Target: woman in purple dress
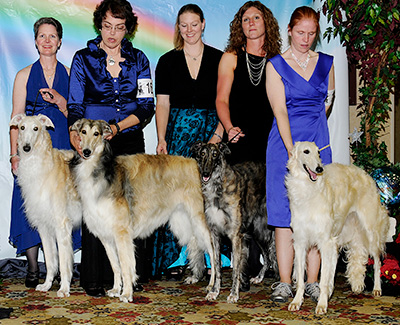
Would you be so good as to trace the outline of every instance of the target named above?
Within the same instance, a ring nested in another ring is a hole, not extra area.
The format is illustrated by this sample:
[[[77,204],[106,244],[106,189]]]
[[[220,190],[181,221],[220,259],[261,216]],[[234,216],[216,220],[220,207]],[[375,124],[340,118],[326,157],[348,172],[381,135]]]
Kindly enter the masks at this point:
[[[293,12],[288,28],[291,44],[290,48],[286,52],[271,59],[266,68],[267,77],[266,84],[267,94],[273,110],[275,118],[269,136],[267,150],[267,202],[268,224],[275,227],[276,249],[280,278],[280,282],[273,285],[274,291],[270,299],[279,302],[285,302],[293,295],[291,287],[291,278],[294,255],[292,243],[292,231],[290,227],[291,216],[284,181],[286,170],[286,165],[295,141],[308,141],[315,142],[320,149],[329,145],[329,135],[326,114],[331,105],[334,88],[334,76],[333,57],[319,52],[315,52],[310,49],[315,43],[320,31],[318,14],[310,7],[299,7]],[[308,255],[308,263],[306,292],[315,302],[319,296],[318,276],[320,264],[319,252],[315,249],[311,249]],[[327,147],[321,154],[322,161],[326,164],[332,161],[331,148]]]
[[[69,69],[57,61],[56,54],[62,43],[62,27],[59,21],[50,17],[44,17],[35,22],[34,26],[35,44],[40,57],[36,62],[26,67],[18,72],[15,79],[13,93],[13,104],[12,117],[18,114],[25,113],[29,115],[43,114],[49,117],[55,125],[54,129],[49,130],[54,148],[62,149],[70,149],[67,121],[68,112],[66,99],[68,95]],[[37,231],[31,228],[26,218],[20,189],[14,176],[14,188],[12,198],[11,216],[10,243],[17,248],[17,255],[27,255],[28,271],[25,283],[27,287],[36,287],[39,279],[38,259],[38,251],[41,240]],[[17,143],[18,129],[13,127],[10,131],[10,145],[11,149],[10,160],[13,174],[17,175],[19,161]],[[74,231],[74,249],[80,248],[80,238],[79,231]]]

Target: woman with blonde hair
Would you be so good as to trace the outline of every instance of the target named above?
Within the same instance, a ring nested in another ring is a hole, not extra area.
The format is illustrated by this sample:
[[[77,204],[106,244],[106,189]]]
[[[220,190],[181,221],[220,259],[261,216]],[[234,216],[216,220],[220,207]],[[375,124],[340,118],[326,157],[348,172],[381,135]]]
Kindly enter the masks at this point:
[[[158,142],[157,149],[157,154],[166,154],[188,156],[191,146],[197,141],[211,142],[215,143],[222,140],[223,130],[218,120],[215,106],[218,66],[222,52],[204,43],[202,37],[205,27],[205,20],[203,12],[200,7],[194,4],[188,4],[179,9],[175,25],[174,48],[159,58],[155,73],[156,109],[156,118]],[[153,275],[158,278],[165,273],[168,277],[181,278],[183,269],[179,267],[168,271],[168,267],[179,257],[179,250],[171,232],[163,227],[156,234],[153,264]]]

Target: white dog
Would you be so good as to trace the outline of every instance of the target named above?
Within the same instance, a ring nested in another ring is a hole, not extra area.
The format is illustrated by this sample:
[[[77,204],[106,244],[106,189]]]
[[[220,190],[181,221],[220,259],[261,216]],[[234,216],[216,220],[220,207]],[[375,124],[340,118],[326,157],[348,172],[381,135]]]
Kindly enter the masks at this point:
[[[59,150],[52,147],[51,138],[46,128],[55,126],[46,115],[28,116],[19,113],[10,120],[10,126],[17,126],[19,130],[18,135],[18,154],[20,158],[18,169],[18,183],[21,188],[27,218],[31,225],[37,229],[42,241],[47,271],[45,282],[35,288],[39,291],[48,291],[51,287],[58,270],[58,253],[59,259],[61,286],[57,293],[58,297],[69,297],[73,263],[72,229],[80,226],[82,215],[81,204],[70,174],[69,161],[73,158],[74,154],[72,150]]]
[[[328,300],[334,290],[334,278],[339,249],[344,248],[348,261],[346,275],[354,293],[361,293],[364,289],[364,281],[368,256],[372,256],[374,260],[374,279],[373,296],[381,296],[380,269],[380,257],[384,252],[385,243],[389,227],[389,219],[386,209],[381,205],[377,187],[373,179],[363,170],[353,165],[349,166],[335,163],[323,166],[320,159],[318,147],[314,143],[308,142],[296,142],[287,165],[289,172],[286,177],[286,183],[292,216],[291,223],[293,234],[295,255],[294,278],[297,283],[297,290],[296,295],[289,306],[289,310],[294,311],[299,310],[303,301],[303,296],[305,288],[304,277],[306,253],[311,247],[315,246],[319,249],[321,256],[321,266],[320,295],[316,309],[316,314],[324,314],[327,310]]]

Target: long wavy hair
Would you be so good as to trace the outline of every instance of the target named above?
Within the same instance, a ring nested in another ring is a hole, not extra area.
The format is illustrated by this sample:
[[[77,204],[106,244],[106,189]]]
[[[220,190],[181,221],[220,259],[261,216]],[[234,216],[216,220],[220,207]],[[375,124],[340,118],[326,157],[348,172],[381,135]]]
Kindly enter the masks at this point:
[[[204,15],[202,10],[198,5],[194,4],[188,4],[181,7],[178,13],[175,25],[174,38],[174,46],[176,50],[182,50],[184,45],[184,40],[180,33],[179,26],[180,20],[180,16],[185,13],[192,13],[198,15],[202,24],[204,21]]]
[[[268,59],[280,53],[281,47],[281,39],[279,31],[279,25],[276,19],[273,15],[270,9],[269,9],[259,1],[247,1],[238,11],[230,24],[230,34],[225,51],[237,54],[241,51],[246,44],[247,38],[243,32],[242,21],[243,15],[249,8],[253,7],[261,11],[264,20],[265,30],[265,39],[262,48],[266,53]]]

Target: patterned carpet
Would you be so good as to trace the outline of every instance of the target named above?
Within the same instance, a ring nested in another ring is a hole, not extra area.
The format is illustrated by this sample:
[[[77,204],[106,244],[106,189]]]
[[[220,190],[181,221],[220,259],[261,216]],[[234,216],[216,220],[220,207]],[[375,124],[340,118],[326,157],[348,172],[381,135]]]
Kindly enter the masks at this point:
[[[133,303],[121,303],[115,298],[92,298],[86,295],[77,283],[73,284],[70,298],[56,298],[57,282],[48,293],[37,292],[32,289],[26,289],[22,279],[3,279],[0,292],[0,308],[14,308],[9,318],[0,320],[0,324],[139,324],[210,324],[219,325],[252,324],[346,324],[354,323],[375,324],[400,324],[400,295],[374,298],[367,292],[361,295],[353,295],[342,276],[337,276],[335,291],[329,303],[328,313],[322,317],[314,314],[315,304],[307,297],[300,312],[291,312],[287,310],[288,304],[280,304],[270,301],[272,279],[267,278],[262,285],[252,286],[250,292],[241,293],[241,298],[237,304],[229,304],[225,301],[229,293],[230,270],[224,272],[224,286],[220,295],[216,301],[210,302],[204,300],[206,281],[193,285],[185,285],[181,282],[165,281],[153,281],[145,285],[145,291],[135,294]]]

